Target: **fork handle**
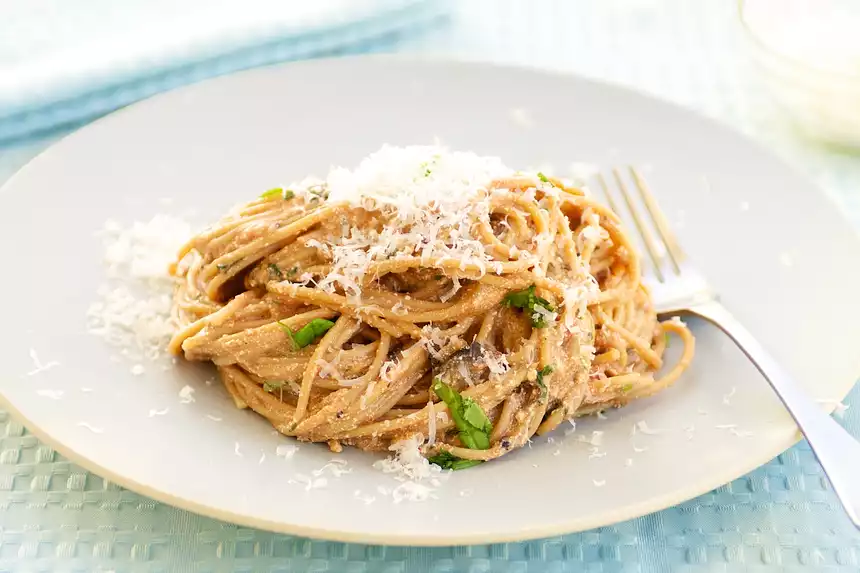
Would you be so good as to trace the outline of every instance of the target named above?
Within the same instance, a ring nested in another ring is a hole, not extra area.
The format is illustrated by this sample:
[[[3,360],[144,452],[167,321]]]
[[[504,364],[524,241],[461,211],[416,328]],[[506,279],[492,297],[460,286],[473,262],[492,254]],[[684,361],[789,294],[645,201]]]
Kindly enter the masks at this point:
[[[727,334],[747,356],[771,385],[803,433],[842,503],[849,517],[856,527],[860,528],[860,443],[856,440],[830,416],[823,411],[793,377],[778,364],[770,354],[740,322],[718,301],[708,301],[688,309],[694,314],[711,322]]]

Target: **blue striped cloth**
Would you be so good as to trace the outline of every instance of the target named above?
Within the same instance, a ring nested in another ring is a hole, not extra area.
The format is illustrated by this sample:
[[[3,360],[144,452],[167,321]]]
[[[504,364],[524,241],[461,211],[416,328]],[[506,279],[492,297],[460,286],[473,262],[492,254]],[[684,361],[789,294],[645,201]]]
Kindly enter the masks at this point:
[[[265,25],[265,11],[260,11],[256,28],[245,27],[221,32],[223,38],[213,31],[193,48],[180,42],[164,46],[154,40],[151,47],[143,45],[121,57],[106,59],[96,71],[83,66],[77,74],[63,73],[62,45],[53,45],[46,56],[39,52],[30,60],[26,54],[3,54],[4,39],[38,16],[30,13],[23,23],[0,18],[0,146],[8,146],[64,128],[79,126],[108,112],[159,92],[207,78],[257,66],[298,59],[395,50],[403,40],[420,36],[424,31],[444,22],[449,12],[449,0],[357,0],[353,4],[340,0],[324,0],[332,5],[332,13],[301,26],[289,22],[287,10],[281,26]],[[77,50],[87,54],[101,50],[101,45],[88,46],[83,38],[72,35],[71,44],[83,46]],[[105,45],[105,51],[123,45],[120,37]],[[59,3],[56,8],[64,7],[72,13],[82,8],[77,5]],[[38,76],[54,71],[58,77],[45,79]]]

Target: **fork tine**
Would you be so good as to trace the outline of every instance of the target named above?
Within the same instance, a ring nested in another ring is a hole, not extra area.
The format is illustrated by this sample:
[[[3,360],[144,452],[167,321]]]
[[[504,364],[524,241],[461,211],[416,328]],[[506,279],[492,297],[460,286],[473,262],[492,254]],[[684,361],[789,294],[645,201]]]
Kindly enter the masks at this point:
[[[630,166],[629,169],[632,177],[639,190],[646,207],[649,212],[658,232],[667,248],[671,260],[675,269],[676,273],[681,274],[680,263],[684,257],[683,252],[673,232],[672,231],[664,214],[658,205],[643,177],[634,166]]]
[[[613,196],[609,191],[609,187],[602,173],[598,173],[597,176],[598,182],[599,182],[603,193],[608,205],[612,211],[617,214],[620,214],[620,212]]]
[[[597,179],[608,205],[612,211],[620,216],[621,212],[617,203],[603,174],[598,172]],[[660,268],[653,258],[653,253],[649,252],[654,268],[660,282],[663,282],[664,278]],[[627,197],[626,193],[622,192],[623,196]],[[623,186],[623,181],[619,183]],[[618,175],[616,174],[616,179],[618,179]]]
[[[626,184],[623,179],[620,172],[616,167],[612,171],[615,178],[617,185],[623,196],[629,212],[633,219],[653,264],[656,276],[659,282],[665,282],[665,278],[661,268],[661,258],[657,251],[655,243],[650,230],[648,229],[634,204],[633,199]]]

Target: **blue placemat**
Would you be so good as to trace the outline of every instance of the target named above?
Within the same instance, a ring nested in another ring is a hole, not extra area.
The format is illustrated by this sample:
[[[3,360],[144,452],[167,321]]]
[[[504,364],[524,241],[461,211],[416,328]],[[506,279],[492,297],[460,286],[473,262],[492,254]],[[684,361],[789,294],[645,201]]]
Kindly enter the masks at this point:
[[[752,473],[703,496],[667,510],[610,527],[538,541],[448,548],[399,548],[323,542],[239,527],[182,511],[129,492],[64,460],[4,413],[0,411],[0,571],[79,571],[156,572],[166,571],[451,572],[507,572],[530,573],[573,571],[640,573],[767,573],[803,571],[860,572],[860,534],[849,524],[806,443],[801,443]],[[719,0],[604,0],[600,2],[472,0],[458,4],[451,25],[427,34],[398,33],[384,41],[370,40],[349,50],[397,50],[527,64],[581,73],[631,85],[722,119],[766,143],[819,185],[860,228],[860,161],[796,139],[774,113],[747,70],[736,32],[732,3]],[[60,112],[33,112],[0,151],[0,181],[63,132],[56,127],[76,123],[160,90],[204,77],[267,62],[309,55],[276,42],[219,58],[183,64],[161,75],[142,78],[62,105]],[[856,388],[846,402],[854,405],[840,422],[860,438],[860,389]],[[53,131],[50,137],[35,140],[33,133]],[[0,141],[11,132],[0,122]]]

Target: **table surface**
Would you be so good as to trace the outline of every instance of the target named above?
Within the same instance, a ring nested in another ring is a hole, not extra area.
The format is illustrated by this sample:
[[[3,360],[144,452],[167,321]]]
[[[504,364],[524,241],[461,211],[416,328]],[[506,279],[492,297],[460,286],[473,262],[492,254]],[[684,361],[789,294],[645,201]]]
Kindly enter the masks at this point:
[[[443,548],[400,548],[324,542],[244,528],[183,511],[127,491],[71,463],[42,444],[6,412],[0,415],[0,571],[173,571],[498,572],[590,571],[654,573],[667,571],[690,572],[860,571],[860,536],[845,517],[808,446],[803,442],[754,472],[705,495],[665,511],[596,530],[531,542]],[[720,0],[574,0],[472,0],[454,5],[451,21],[428,31],[359,38],[353,46],[317,45],[315,49],[271,44],[177,67],[170,73],[142,77],[111,93],[82,94],[54,109],[34,110],[5,122],[0,112],[0,182],[58,137],[100,113],[181,83],[265,62],[340,51],[398,51],[519,64],[573,72],[626,85],[697,110],[729,124],[766,145],[818,185],[860,230],[860,158],[821,147],[796,135],[763,94],[749,68],[733,3]],[[854,405],[840,421],[860,438],[860,386],[845,401]]]

